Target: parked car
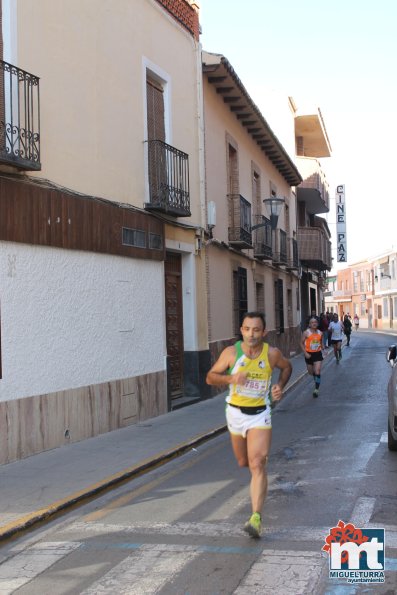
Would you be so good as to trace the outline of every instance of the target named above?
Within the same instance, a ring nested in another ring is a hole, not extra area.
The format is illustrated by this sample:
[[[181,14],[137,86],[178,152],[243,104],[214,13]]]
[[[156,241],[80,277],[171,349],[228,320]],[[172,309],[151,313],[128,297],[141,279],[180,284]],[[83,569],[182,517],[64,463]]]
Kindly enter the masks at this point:
[[[393,451],[397,450],[397,364],[397,345],[391,345],[389,348],[386,356],[393,369],[388,385],[388,448]]]

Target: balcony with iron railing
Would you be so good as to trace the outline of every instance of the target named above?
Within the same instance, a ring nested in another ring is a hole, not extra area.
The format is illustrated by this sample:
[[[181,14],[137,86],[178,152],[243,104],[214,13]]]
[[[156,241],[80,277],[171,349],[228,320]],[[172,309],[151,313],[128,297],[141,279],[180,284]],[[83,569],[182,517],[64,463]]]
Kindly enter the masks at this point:
[[[392,285],[392,280],[388,270],[384,271],[380,270],[380,276],[376,275],[374,276],[375,286],[376,291],[386,291],[392,289],[397,289],[397,284],[394,282]]]
[[[292,238],[288,238],[288,255],[287,268],[290,270],[297,270],[299,267],[298,248],[298,244],[296,239]]]
[[[303,179],[302,183],[297,187],[297,200],[306,202],[306,209],[309,214],[314,214],[325,213],[329,211],[329,186],[324,173],[318,160],[314,158],[302,157],[297,157],[297,165]]]
[[[249,249],[253,247],[252,239],[251,204],[242,196],[238,194],[230,194],[227,196],[229,211],[229,223],[228,234],[229,244],[234,247],[241,249]]]
[[[332,292],[328,292],[336,299],[340,299],[347,298],[351,299],[352,293],[352,291],[348,289],[344,289],[342,290],[335,290]]]
[[[7,62],[0,60],[0,162],[25,170],[41,170],[40,155],[40,116],[39,93],[39,78]]]
[[[260,225],[262,226],[253,231],[253,235],[254,257],[263,260],[272,260],[273,251],[272,246],[272,232],[270,220],[265,217],[261,215],[256,215],[253,217],[254,225]]]
[[[190,208],[189,173],[189,159],[187,154],[160,140],[149,140],[147,144],[148,174],[149,182],[149,202],[145,203],[145,209],[149,211],[155,211],[178,217],[187,217],[191,215]]]
[[[331,243],[321,227],[299,227],[297,236],[299,257],[301,264],[318,270],[331,270],[332,266],[331,251]]]
[[[273,252],[273,263],[275,264],[287,266],[288,262],[287,235],[285,231],[280,229],[275,229],[275,236],[276,239],[275,244],[275,249]]]

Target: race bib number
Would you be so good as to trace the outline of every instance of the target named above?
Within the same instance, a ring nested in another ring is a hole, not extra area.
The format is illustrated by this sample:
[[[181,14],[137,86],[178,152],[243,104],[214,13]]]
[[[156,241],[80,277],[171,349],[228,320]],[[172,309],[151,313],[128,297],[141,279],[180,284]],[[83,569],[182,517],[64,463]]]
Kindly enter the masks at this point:
[[[248,379],[244,385],[238,385],[236,388],[236,392],[241,395],[245,396],[254,397],[265,397],[269,386],[269,381],[253,380]]]

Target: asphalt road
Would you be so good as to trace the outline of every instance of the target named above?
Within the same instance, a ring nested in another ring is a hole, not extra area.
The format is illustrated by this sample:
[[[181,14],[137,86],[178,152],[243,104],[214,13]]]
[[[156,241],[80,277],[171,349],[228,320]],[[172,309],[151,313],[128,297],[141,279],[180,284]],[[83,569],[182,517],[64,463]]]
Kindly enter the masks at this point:
[[[115,594],[207,595],[226,594],[248,595],[273,593],[277,595],[378,593],[384,595],[397,592],[397,454],[387,450],[387,405],[386,386],[391,371],[384,357],[390,340],[386,335],[359,332],[352,335],[351,346],[345,349],[339,366],[331,356],[325,362],[319,399],[312,398],[312,381],[306,377],[275,410],[272,450],[269,465],[269,491],[264,513],[265,532],[261,540],[252,540],[240,530],[250,513],[247,470],[238,468],[233,458],[227,434],[223,435],[161,468],[120,487],[30,535],[2,546],[0,554],[6,556],[0,576],[0,595],[16,592],[21,595]],[[345,579],[329,578],[329,556],[321,550],[329,531],[340,521],[354,523],[357,528],[385,528],[385,584],[350,584]]]

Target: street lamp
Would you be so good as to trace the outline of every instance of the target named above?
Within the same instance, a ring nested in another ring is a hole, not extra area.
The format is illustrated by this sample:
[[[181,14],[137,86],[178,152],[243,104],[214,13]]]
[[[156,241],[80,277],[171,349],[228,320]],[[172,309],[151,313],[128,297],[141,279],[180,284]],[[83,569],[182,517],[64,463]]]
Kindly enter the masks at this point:
[[[275,230],[277,227],[278,219],[282,208],[285,202],[286,201],[282,198],[271,197],[263,200],[264,203],[267,207],[270,214],[270,222],[272,230]]]

